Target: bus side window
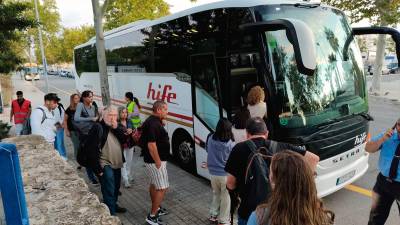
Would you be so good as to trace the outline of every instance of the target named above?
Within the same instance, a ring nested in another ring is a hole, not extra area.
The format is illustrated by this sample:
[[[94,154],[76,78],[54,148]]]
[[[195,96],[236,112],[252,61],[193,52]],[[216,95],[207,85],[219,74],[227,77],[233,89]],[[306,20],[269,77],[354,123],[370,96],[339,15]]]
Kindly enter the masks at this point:
[[[195,55],[191,56],[192,79],[194,79],[195,111],[196,115],[206,123],[210,128],[215,129],[220,116],[219,110],[217,73],[215,63],[215,58],[213,54],[203,54],[199,55]]]

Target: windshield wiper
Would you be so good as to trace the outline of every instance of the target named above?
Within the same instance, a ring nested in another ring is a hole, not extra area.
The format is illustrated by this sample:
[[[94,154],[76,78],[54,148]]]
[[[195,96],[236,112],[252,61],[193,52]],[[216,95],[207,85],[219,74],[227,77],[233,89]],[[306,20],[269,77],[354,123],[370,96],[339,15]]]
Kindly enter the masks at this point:
[[[306,2],[306,4],[302,3],[298,3],[294,4],[295,7],[302,8],[316,8],[320,6],[320,3],[311,3],[307,4]]]
[[[341,122],[344,117],[340,117],[340,118],[331,119],[326,122],[320,124],[317,128],[323,128],[305,137],[299,137],[300,141],[304,144],[308,142],[314,138],[316,136],[329,129],[334,125]],[[324,126],[326,127],[322,127]]]
[[[299,141],[300,140],[302,144],[306,144],[316,136],[329,129],[334,125],[335,125],[350,117],[356,116],[360,116],[364,118],[364,119],[368,121],[372,121],[374,120],[373,117],[366,112],[363,112],[359,113],[354,113],[350,115],[345,116],[333,119],[331,119],[323,123],[319,124],[317,128],[319,128],[323,127],[323,128],[313,133],[308,136],[304,137],[299,137]]]
[[[369,113],[365,112],[360,112],[362,113],[354,114],[354,113],[352,114],[356,116],[360,116],[362,117],[366,120],[369,121],[373,121],[374,119]]]

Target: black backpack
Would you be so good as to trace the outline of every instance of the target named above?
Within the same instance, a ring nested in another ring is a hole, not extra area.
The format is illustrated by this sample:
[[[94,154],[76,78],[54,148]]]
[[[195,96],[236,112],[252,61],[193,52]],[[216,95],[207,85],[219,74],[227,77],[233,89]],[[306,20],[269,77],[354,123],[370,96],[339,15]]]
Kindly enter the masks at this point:
[[[102,142],[100,141],[103,136],[103,129],[100,123],[94,123],[87,135],[83,135],[80,139],[80,143],[78,149],[76,159],[79,164],[84,167],[88,167],[91,168],[91,162],[93,162],[93,157],[95,157],[96,156],[92,153],[95,151],[100,151]]]
[[[249,156],[247,161],[247,165],[245,175],[245,188],[247,195],[247,199],[243,202],[247,208],[251,209],[252,211],[255,210],[258,205],[266,201],[269,196],[271,190],[269,178],[269,167],[271,159],[273,153],[265,146],[258,148],[252,140],[249,140],[245,142],[252,152]]]

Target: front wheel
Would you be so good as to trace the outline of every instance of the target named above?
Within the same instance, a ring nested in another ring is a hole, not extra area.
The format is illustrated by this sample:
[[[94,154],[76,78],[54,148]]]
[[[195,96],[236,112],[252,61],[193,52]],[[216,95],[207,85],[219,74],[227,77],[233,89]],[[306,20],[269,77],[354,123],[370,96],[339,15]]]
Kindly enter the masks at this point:
[[[194,172],[196,171],[195,162],[194,140],[187,134],[181,135],[183,134],[180,134],[174,139],[173,144],[173,151],[174,157],[182,168],[189,172]]]

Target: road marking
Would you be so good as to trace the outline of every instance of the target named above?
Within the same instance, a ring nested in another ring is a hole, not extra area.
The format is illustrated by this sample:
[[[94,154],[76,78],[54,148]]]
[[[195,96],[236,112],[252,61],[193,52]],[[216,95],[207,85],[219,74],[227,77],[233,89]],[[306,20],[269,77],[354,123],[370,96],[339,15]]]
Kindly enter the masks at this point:
[[[368,197],[372,197],[372,191],[365,189],[351,184],[346,186],[345,185],[345,189],[355,192],[356,192],[363,195]]]
[[[49,85],[50,87],[59,91],[69,96],[70,95],[72,95],[72,93],[65,91],[56,87],[52,85]]]

